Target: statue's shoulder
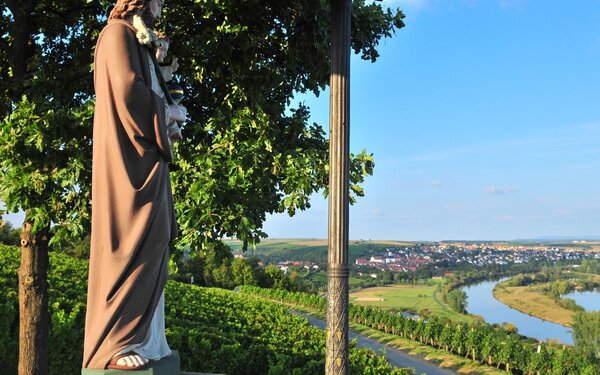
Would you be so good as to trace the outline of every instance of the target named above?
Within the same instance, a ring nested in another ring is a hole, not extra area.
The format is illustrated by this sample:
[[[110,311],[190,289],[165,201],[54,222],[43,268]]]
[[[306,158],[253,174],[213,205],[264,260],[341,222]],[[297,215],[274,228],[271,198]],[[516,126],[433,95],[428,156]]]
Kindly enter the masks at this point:
[[[107,25],[104,27],[99,36],[98,43],[103,39],[122,38],[135,40],[135,30],[132,24],[124,20],[120,19],[114,19],[108,21]]]

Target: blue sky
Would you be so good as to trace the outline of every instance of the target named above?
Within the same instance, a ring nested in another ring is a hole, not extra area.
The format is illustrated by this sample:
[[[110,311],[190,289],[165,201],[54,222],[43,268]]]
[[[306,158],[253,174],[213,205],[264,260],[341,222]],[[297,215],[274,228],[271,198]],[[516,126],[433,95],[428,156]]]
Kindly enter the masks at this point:
[[[442,240],[447,239],[484,240],[504,240],[550,236],[588,236],[600,234],[600,64],[600,1],[468,0],[405,0],[382,2],[404,10],[406,27],[398,31],[395,37],[382,42],[380,60],[373,65],[353,56],[351,78],[351,142],[354,153],[365,148],[375,154],[376,172],[364,184],[366,195],[350,210],[350,239]],[[264,228],[271,237],[292,237],[325,238],[327,234],[327,202],[320,194],[312,198],[312,208],[291,218],[284,214],[269,217]],[[328,92],[318,98],[307,96],[299,98],[312,108],[312,120],[328,127]]]
[[[550,236],[600,236],[600,61],[600,0],[388,0],[382,4],[404,10],[406,27],[398,31],[395,37],[382,42],[380,60],[374,64],[352,57],[351,90],[351,142],[354,153],[366,149],[374,154],[376,162],[375,174],[364,183],[366,196],[350,209],[350,239],[438,240],[449,239],[482,240],[504,240]],[[312,208],[291,218],[284,214],[269,217],[264,228],[270,237],[326,238],[327,232],[327,201],[318,193],[312,200]],[[313,110],[312,120],[328,127],[328,92],[317,98],[310,96],[299,97]],[[23,217],[9,215],[8,219],[19,225]]]

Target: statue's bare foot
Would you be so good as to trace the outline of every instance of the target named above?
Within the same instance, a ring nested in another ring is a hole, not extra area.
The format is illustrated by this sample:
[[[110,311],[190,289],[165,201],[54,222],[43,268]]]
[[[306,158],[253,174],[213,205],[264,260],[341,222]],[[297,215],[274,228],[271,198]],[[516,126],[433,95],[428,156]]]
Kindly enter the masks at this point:
[[[108,365],[108,369],[133,370],[140,369],[144,367],[148,364],[149,360],[135,353],[131,352],[114,357]]]

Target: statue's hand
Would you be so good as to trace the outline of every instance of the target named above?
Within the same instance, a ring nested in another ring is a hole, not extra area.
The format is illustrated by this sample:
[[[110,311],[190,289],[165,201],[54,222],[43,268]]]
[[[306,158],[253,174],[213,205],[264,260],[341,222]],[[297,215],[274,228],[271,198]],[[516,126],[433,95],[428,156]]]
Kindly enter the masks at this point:
[[[179,69],[178,58],[177,57],[173,57],[172,62],[170,66],[173,74],[174,73]]]
[[[177,142],[182,140],[183,138],[182,134],[177,122],[173,122],[169,125],[168,130],[168,135],[171,142],[173,144]]]
[[[185,122],[187,119],[187,110],[184,106],[175,104],[171,104],[173,105],[169,105],[170,111],[170,119],[173,121],[181,122]]]

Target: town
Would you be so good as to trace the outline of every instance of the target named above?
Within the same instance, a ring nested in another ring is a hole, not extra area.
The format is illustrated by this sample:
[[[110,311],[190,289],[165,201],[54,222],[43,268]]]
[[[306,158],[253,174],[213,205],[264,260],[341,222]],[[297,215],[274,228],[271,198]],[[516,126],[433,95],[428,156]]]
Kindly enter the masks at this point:
[[[372,251],[369,257],[364,256],[352,259],[352,266],[357,269],[369,268],[381,271],[414,272],[421,266],[432,264],[441,264],[445,266],[462,265],[468,264],[474,267],[481,267],[489,265],[503,265],[527,263],[533,261],[575,261],[595,258],[600,260],[600,252],[585,251],[568,247],[533,245],[515,245],[504,243],[442,243],[416,244],[412,246],[401,246],[397,247],[387,246]],[[327,266],[308,260],[282,260],[277,262],[277,266],[284,271],[294,266],[307,269],[316,270]]]

